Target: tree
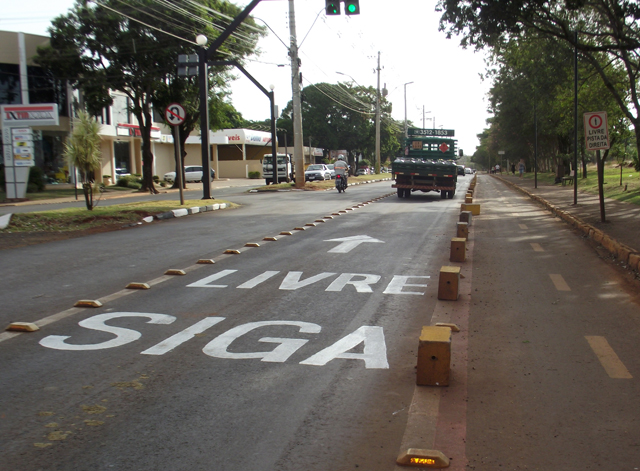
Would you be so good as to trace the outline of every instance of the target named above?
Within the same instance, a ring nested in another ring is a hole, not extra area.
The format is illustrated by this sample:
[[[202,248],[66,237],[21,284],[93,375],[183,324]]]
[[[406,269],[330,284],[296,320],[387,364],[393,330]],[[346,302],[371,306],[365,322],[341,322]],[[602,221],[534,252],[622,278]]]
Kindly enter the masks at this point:
[[[361,153],[366,157],[373,156],[375,147],[375,111],[376,89],[372,87],[355,86],[351,83],[330,84],[325,82],[304,87],[302,108],[304,132],[304,136],[312,136],[312,140],[319,147],[327,149],[344,149],[348,151],[350,164],[354,165],[357,154]],[[381,151],[387,152],[390,158],[399,148],[396,130],[397,124],[390,118],[391,104],[382,98],[381,107]],[[282,111],[282,118],[278,123],[279,127],[287,130],[290,136],[291,126],[292,102]]]
[[[439,29],[446,31],[449,37],[455,34],[462,34],[462,46],[472,45],[477,47],[494,46],[512,37],[531,32],[537,32],[540,36],[558,39],[579,50],[580,56],[592,66],[624,115],[633,125],[637,144],[640,144],[640,98],[638,94],[638,80],[640,76],[640,5],[634,0],[550,0],[542,2],[538,0],[439,0],[438,9],[443,12]]]
[[[50,45],[38,49],[37,63],[60,78],[67,78],[73,86],[82,90],[89,114],[100,115],[104,107],[113,103],[109,91],[118,90],[129,98],[130,110],[137,119],[142,138],[143,190],[155,192],[152,173],[154,156],[151,151],[151,127],[153,123],[152,105],[161,103],[160,95],[168,86],[173,89],[163,96],[186,98],[194,90],[175,78],[177,55],[193,53],[195,36],[201,33],[210,38],[215,38],[228,20],[228,15],[211,17],[213,9],[220,8],[227,12],[240,11],[236,6],[215,0],[206,0],[200,5],[175,5],[169,2],[161,3],[150,0],[140,0],[131,4],[115,0],[106,0],[97,4],[78,0],[72,11],[53,20],[49,31],[51,35]],[[243,55],[255,48],[255,36],[238,35],[229,39],[219,51],[221,57]],[[190,121],[184,125],[181,139],[186,139],[186,130],[197,121],[197,113],[192,112]]]
[[[78,117],[74,122],[73,130],[69,139],[65,144],[64,154],[70,166],[77,168],[80,174],[86,205],[88,210],[93,210],[93,191],[92,184],[94,181],[94,172],[100,168],[101,162],[101,138],[99,134],[100,126],[86,111],[80,111]]]

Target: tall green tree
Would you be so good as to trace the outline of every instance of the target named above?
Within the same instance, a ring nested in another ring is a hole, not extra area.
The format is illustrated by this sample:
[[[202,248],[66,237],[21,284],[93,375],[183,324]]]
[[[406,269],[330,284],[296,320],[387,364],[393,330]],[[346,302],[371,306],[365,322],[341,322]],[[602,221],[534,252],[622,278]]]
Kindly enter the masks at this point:
[[[638,94],[638,80],[640,76],[640,4],[634,0],[439,0],[438,9],[442,12],[440,29],[446,31],[448,36],[461,35],[462,46],[472,45],[479,48],[486,46],[493,47],[509,38],[530,32],[549,38],[555,38],[579,50],[581,59],[593,67],[626,119],[633,124],[637,144],[640,144],[640,98]]]
[[[99,134],[100,126],[86,111],[80,111],[77,119],[74,120],[73,130],[70,137],[65,144],[64,154],[69,164],[69,167],[75,167],[79,172],[87,209],[92,210],[94,206],[93,201],[93,191],[92,184],[94,181],[94,173],[100,168],[101,162],[101,138]]]
[[[304,134],[307,139],[310,135],[313,144],[326,149],[344,149],[348,151],[350,163],[355,166],[357,155],[362,154],[364,158],[373,158],[375,151],[375,113],[376,91],[374,87],[355,86],[349,82],[336,84],[320,83],[305,87],[303,94],[302,111]],[[399,149],[395,124],[390,116],[392,104],[382,97],[381,104],[381,159],[392,156]],[[292,102],[282,111],[282,117],[277,126],[291,132]],[[390,153],[386,157],[383,152]]]
[[[188,128],[194,129],[197,121],[197,99],[193,97],[193,84],[189,87],[176,78],[177,55],[195,52],[194,38],[201,33],[212,40],[230,21],[229,14],[240,10],[227,2],[208,0],[188,4],[147,0],[126,1],[116,0],[105,0],[99,3],[89,3],[83,0],[78,0],[70,12],[53,20],[49,31],[51,36],[50,45],[38,49],[37,63],[60,78],[68,79],[73,86],[82,90],[88,111],[94,115],[100,115],[104,107],[112,103],[110,90],[122,91],[129,99],[130,111],[138,122],[142,138],[143,190],[157,192],[152,181],[153,158],[151,142],[151,127],[153,123],[153,103],[161,107],[164,99],[185,101],[190,113],[189,122],[184,125],[180,137],[186,139]],[[227,41],[219,51],[219,57],[242,57],[255,50],[255,35],[239,33]],[[222,16],[212,13],[219,10],[225,11]],[[212,84],[220,84],[213,79]]]

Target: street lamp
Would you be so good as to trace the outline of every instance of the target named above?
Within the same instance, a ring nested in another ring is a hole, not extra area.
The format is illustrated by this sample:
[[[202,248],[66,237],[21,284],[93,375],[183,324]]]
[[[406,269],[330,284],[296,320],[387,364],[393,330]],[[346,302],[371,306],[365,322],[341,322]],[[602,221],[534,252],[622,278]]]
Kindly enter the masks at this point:
[[[425,113],[424,104],[423,107],[423,129],[425,129],[425,114],[431,113],[431,111],[426,111]]]
[[[406,90],[406,86],[415,82],[407,82],[409,83],[404,83],[404,98],[405,110],[404,127],[404,131],[405,137],[408,137],[407,118],[407,109]]]
[[[275,104],[275,99],[274,92],[275,86],[271,83],[270,88],[269,96],[271,112],[270,111],[271,119],[271,144],[273,164],[273,184],[279,184],[278,168],[277,164],[276,127]]]

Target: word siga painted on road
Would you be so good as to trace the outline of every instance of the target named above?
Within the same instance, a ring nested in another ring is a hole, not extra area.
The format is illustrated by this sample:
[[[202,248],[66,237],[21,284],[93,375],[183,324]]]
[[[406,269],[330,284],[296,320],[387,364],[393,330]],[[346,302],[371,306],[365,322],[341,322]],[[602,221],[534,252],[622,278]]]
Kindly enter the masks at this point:
[[[300,334],[319,334],[322,328],[318,324],[299,321],[260,321],[243,324],[232,328],[211,340],[202,350],[208,356],[225,359],[259,359],[264,362],[284,362],[310,340],[302,338],[263,337],[257,341],[277,345],[270,351],[244,352],[231,352],[227,349],[235,340],[252,331],[273,326],[286,326],[297,327]],[[356,330],[299,363],[304,365],[323,366],[334,359],[347,359],[363,361],[366,369],[388,369],[385,338],[382,327],[372,326],[361,326]],[[76,344],[67,342],[70,336],[51,335],[43,338],[39,343],[45,347],[57,350],[80,351],[109,349],[119,347],[136,341],[142,337],[141,333],[135,330],[106,324],[107,321],[122,318],[140,317],[148,319],[147,323],[166,325],[174,323],[176,317],[166,314],[127,312],[117,312],[96,315],[78,322],[84,328],[114,334],[115,338],[95,344]],[[207,317],[140,353],[147,355],[164,355],[215,325],[224,321],[225,317]],[[362,353],[350,351],[362,344]]]

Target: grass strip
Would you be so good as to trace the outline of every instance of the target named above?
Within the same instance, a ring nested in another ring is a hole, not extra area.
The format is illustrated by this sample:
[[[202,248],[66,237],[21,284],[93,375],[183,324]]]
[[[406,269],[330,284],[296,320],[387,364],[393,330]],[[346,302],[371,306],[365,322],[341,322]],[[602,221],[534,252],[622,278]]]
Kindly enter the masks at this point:
[[[90,211],[85,208],[71,208],[25,213],[19,213],[13,214],[9,226],[0,233],[33,232],[71,232],[109,226],[121,226],[140,222],[144,217],[153,216],[176,209],[206,206],[202,200],[187,200],[183,206],[178,203],[166,201],[136,202],[106,206],[99,206]],[[210,204],[227,203],[231,208],[239,205],[223,200],[217,199]]]

